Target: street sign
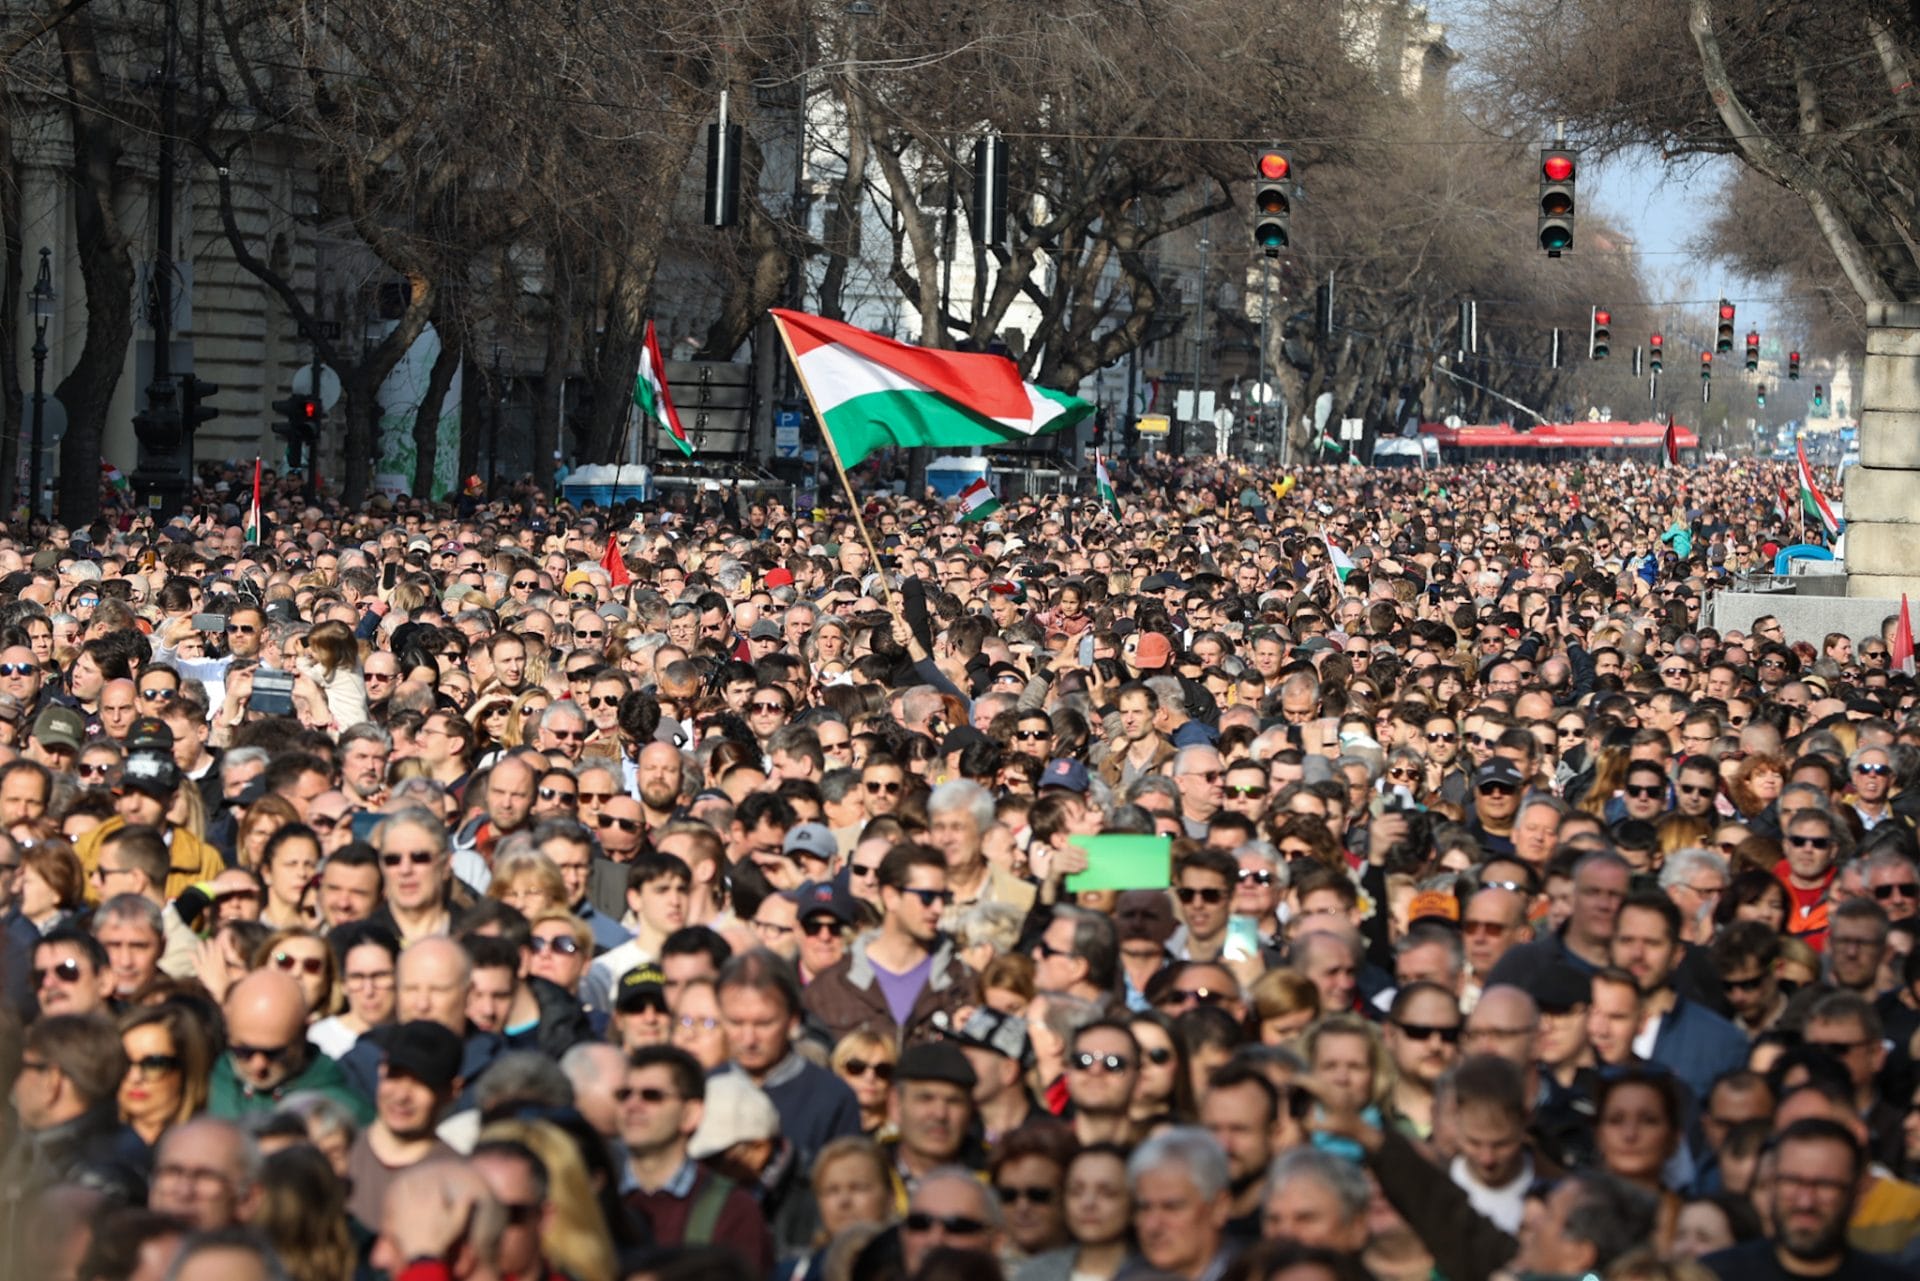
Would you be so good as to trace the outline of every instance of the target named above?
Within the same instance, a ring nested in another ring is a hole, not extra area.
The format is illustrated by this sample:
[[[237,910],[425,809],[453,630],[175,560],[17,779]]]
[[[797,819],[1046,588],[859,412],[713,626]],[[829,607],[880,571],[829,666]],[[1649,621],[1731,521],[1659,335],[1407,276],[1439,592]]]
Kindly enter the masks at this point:
[[[1344,441],[1358,441],[1362,439],[1363,433],[1364,420],[1359,418],[1342,418],[1341,423],[1340,438]]]
[[[798,411],[782,410],[775,413],[774,448],[776,456],[787,459],[799,458],[801,445],[800,438],[802,416]]]
[[[1135,423],[1135,430],[1142,435],[1167,436],[1170,432],[1170,418],[1165,415],[1156,414],[1141,416]]]

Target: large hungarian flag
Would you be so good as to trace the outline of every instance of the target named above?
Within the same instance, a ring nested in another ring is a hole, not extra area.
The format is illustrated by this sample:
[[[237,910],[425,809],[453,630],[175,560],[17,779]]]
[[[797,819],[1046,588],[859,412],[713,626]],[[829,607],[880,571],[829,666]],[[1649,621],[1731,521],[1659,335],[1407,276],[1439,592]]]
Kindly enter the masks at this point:
[[[1817,523],[1826,542],[1831,544],[1838,538],[1841,526],[1827,499],[1815,482],[1802,440],[1796,436],[1797,469],[1801,504],[1808,517]]]
[[[1012,360],[992,354],[952,352],[903,344],[846,324],[777,308],[771,313],[793,358],[800,380],[844,468],[851,468],[881,449],[925,446],[947,448],[1002,445],[1061,430],[1091,416],[1095,406],[1071,396],[1024,382]]]
[[[649,318],[633,395],[634,402],[645,416],[651,419],[669,434],[685,456],[691,456],[694,450],[681,425],[667,388],[664,364],[657,341],[654,322]]]
[[[1095,456],[1096,468],[1096,485],[1098,498],[1101,504],[1118,516],[1120,509],[1119,501],[1103,456],[1096,452]]]
[[[261,486],[262,474],[260,457],[256,456],[253,473],[251,499],[244,534],[246,543],[257,545],[261,542],[262,529],[261,506]]]
[[[1889,650],[1890,670],[1903,673],[1910,677],[1916,675],[1916,661],[1915,644],[1907,594],[1902,592],[1900,609],[1892,642]]]
[[[983,520],[999,510],[1002,503],[994,494],[985,478],[981,478],[964,488],[958,496],[960,511],[959,522],[964,523]]]

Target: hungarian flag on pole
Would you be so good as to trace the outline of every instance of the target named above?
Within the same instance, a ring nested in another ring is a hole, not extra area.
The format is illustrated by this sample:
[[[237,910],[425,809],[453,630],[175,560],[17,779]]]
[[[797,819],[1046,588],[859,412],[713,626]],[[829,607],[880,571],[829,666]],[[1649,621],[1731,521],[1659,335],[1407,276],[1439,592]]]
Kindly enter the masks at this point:
[[[1662,466],[1669,469],[1679,466],[1679,450],[1677,434],[1677,424],[1670,420],[1666,426],[1662,443]]]
[[[102,478],[112,489],[124,493],[129,491],[130,487],[129,482],[116,466],[102,459],[101,466]]]
[[[1825,496],[1817,487],[1805,452],[1803,439],[1796,437],[1797,469],[1801,504],[1807,515],[1817,523],[1827,543],[1832,544],[1840,534],[1841,524]]]
[[[256,456],[253,472],[251,498],[244,534],[246,543],[256,545],[260,544],[262,531],[261,502],[261,484],[262,474],[260,457]]]
[[[613,530],[608,536],[606,546],[600,563],[610,576],[610,585],[616,589],[630,583],[632,579],[620,550],[618,532]]]
[[[1344,583],[1355,566],[1349,557],[1331,541],[1329,537],[1323,529],[1322,538],[1329,560],[1340,582]]]
[[[1096,452],[1095,456],[1096,468],[1096,485],[1099,502],[1117,516],[1120,512],[1120,504],[1103,456]]]
[[[1904,673],[1910,677],[1916,675],[1916,658],[1914,638],[1907,595],[1902,593],[1900,609],[1893,639],[1889,650],[1890,670]]]
[[[646,417],[650,418],[669,434],[685,456],[691,456],[694,450],[681,425],[667,388],[664,365],[658,345],[654,322],[649,318],[632,400]]]
[[[848,325],[789,310],[774,309],[771,313],[795,363],[796,371],[843,468],[852,468],[878,450],[924,446],[942,448],[1002,445],[1061,430],[1092,415],[1094,406],[1077,398],[1023,381],[1013,361],[994,354],[952,352],[903,344]]]
[[[958,496],[960,510],[959,523],[965,523],[985,519],[1000,509],[1002,503],[993,493],[986,479],[981,478],[964,488]]]

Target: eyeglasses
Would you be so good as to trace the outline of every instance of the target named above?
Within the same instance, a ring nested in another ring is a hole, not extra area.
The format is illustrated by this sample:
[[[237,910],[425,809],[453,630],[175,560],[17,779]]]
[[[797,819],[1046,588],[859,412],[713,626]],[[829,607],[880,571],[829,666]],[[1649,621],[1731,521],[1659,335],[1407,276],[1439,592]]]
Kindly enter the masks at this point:
[[[1684,795],[1698,797],[1716,795],[1717,789],[1711,786],[1692,785],[1682,783],[1677,786],[1677,790]]]
[[[292,973],[297,969],[301,972],[311,976],[318,976],[325,971],[325,960],[321,957],[298,957],[283,951],[275,953],[271,959],[275,967],[283,972]]]
[[[384,867],[391,869],[407,864],[418,867],[430,865],[438,856],[437,851],[392,851],[381,854],[381,862]]]
[[[1449,1045],[1457,1043],[1461,1033],[1461,1025],[1429,1025],[1395,1021],[1394,1025],[1404,1036],[1416,1041],[1438,1040]]]
[[[797,932],[797,927],[782,923],[756,919],[749,922],[752,929],[762,934],[782,938]]]
[[[1022,1187],[1007,1185],[996,1185],[996,1194],[1001,1202],[1009,1205],[1017,1203],[1023,1200],[1037,1206],[1051,1205],[1055,1197],[1055,1189],[1044,1186],[1032,1186]]]
[[[148,1055],[130,1061],[128,1065],[131,1072],[152,1076],[160,1076],[181,1070],[183,1063],[182,1057],[172,1055]]]
[[[31,970],[32,986],[36,991],[50,978],[61,984],[70,984],[79,981],[81,974],[80,965],[75,959],[65,959],[48,968],[35,967]]]
[[[1886,777],[1892,774],[1892,768],[1889,764],[1864,762],[1854,765],[1853,772],[1857,775],[1877,777]]]
[[[582,790],[577,793],[578,799],[582,804],[604,804],[619,793],[611,791],[603,792]]]
[[[1663,797],[1668,789],[1663,785],[1641,785],[1629,784],[1623,789],[1628,796],[1644,799]]]
[[[1211,1005],[1220,1003],[1226,999],[1226,993],[1202,987],[1193,989],[1174,989],[1169,995],[1170,1002],[1177,1004],[1194,1003],[1204,1005]]]
[[[924,888],[904,888],[899,892],[917,898],[924,907],[930,908],[936,905],[951,906],[954,900],[954,896],[951,890],[936,890]]]
[[[576,806],[578,798],[577,793],[569,789],[548,787],[541,787],[536,790],[539,798],[550,802],[558,801],[568,806]]]
[[[863,784],[869,793],[891,795],[897,796],[901,794],[903,784],[900,782],[868,780]]]
[[[111,763],[83,763],[78,764],[76,771],[80,776],[104,778],[110,776],[116,767]]]
[[[1238,874],[1238,882],[1243,885],[1248,884],[1264,887],[1270,886],[1273,881],[1273,874],[1267,869],[1241,869]]]
[[[534,935],[529,941],[529,949],[536,954],[550,952],[564,956],[576,956],[581,950],[577,941],[571,935],[545,936]]]
[[[1478,784],[1476,790],[1480,795],[1492,795],[1509,796],[1517,794],[1520,789],[1515,785],[1510,783],[1495,781]]]
[[[1110,1074],[1119,1074],[1130,1070],[1134,1065],[1132,1060],[1124,1055],[1111,1053],[1102,1055],[1082,1051],[1070,1056],[1069,1065],[1076,1070],[1086,1072],[1098,1069]]]
[[[295,1050],[295,1043],[274,1047],[251,1046],[239,1043],[230,1043],[227,1052],[232,1059],[242,1062],[261,1057],[270,1063],[279,1062]]]
[[[938,1227],[947,1237],[983,1235],[988,1226],[980,1220],[965,1216],[937,1216],[922,1212],[911,1212],[904,1217],[903,1224],[905,1230],[917,1234],[926,1234]]]
[[[628,833],[637,832],[642,828],[640,820],[616,816],[604,813],[598,816],[597,825],[603,830],[617,829]]]
[[[1914,898],[1920,895],[1920,884],[1912,882],[1899,882],[1874,886],[1872,892],[1875,898],[1884,901],[1895,897]]]
[[[1022,741],[1041,741],[1051,737],[1051,730],[1021,730],[1014,733],[1014,739]]]
[[[767,714],[783,714],[788,710],[784,702],[774,701],[756,701],[749,704],[749,711],[754,713]]]
[[[575,635],[578,640],[600,640],[605,638],[607,632],[603,629],[584,630],[576,629]]]
[[[843,1069],[843,1075],[853,1077],[871,1075],[883,1082],[892,1080],[895,1072],[895,1063],[888,1061],[872,1061],[856,1058],[848,1058]]]
[[[856,863],[848,863],[848,870],[851,878],[868,879],[876,877],[879,870],[879,864],[864,865]]]
[[[0,662],[0,677],[27,676],[38,670],[35,665],[26,663],[6,664]]]
[[[1183,886],[1176,889],[1175,893],[1178,900],[1183,904],[1190,904],[1197,900],[1209,904],[1218,904],[1225,901],[1228,892],[1225,888]]]
[[[1835,843],[1832,837],[1815,837],[1788,835],[1785,840],[1788,845],[1824,851],[1832,849]]]
[[[395,970],[386,970],[373,972],[348,972],[344,974],[343,981],[346,986],[352,987],[363,986],[375,988],[390,986],[395,982]]]
[[[1227,795],[1248,799],[1257,799],[1266,797],[1269,793],[1269,789],[1264,785],[1228,785],[1226,789]]]
[[[657,1105],[671,1101],[677,1101],[679,1097],[670,1091],[656,1087],[633,1087],[621,1086],[612,1091],[613,1099],[621,1105],[636,1099],[650,1105]]]
[[[535,588],[538,584],[538,579],[525,579],[511,581],[511,588],[517,590],[529,590]]]

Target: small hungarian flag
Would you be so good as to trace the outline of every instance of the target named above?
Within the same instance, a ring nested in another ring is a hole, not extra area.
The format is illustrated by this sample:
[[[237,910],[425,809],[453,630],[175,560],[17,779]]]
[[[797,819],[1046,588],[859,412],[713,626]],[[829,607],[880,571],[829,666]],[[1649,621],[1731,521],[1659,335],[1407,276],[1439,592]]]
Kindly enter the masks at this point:
[[[985,519],[1000,509],[1002,503],[993,493],[986,479],[982,477],[966,487],[958,496],[960,511],[959,522],[964,523]]]
[[[1900,609],[1893,639],[1889,650],[1890,670],[1903,673],[1910,677],[1916,675],[1916,658],[1914,638],[1907,595],[1902,593]]]
[[[842,468],[852,468],[880,449],[926,446],[940,448],[1005,445],[1060,430],[1091,416],[1095,406],[1069,395],[1023,381],[1014,362],[997,354],[956,352],[912,346],[849,325],[793,311],[775,308],[771,313],[793,359],[797,373]]]
[[[1677,434],[1677,424],[1670,420],[1666,426],[1661,449],[1663,467],[1671,469],[1679,465],[1679,450]]]
[[[618,534],[617,531],[609,533],[605,550],[600,562],[602,567],[609,573],[612,588],[623,587],[632,581],[630,573],[620,552]]]
[[[1101,504],[1118,516],[1120,511],[1120,504],[1103,456],[1096,451],[1095,459],[1096,465],[1096,484],[1098,498]]]
[[[1817,523],[1826,542],[1830,544],[1837,540],[1841,531],[1841,522],[1832,509],[1826,497],[1817,487],[1805,452],[1803,439],[1796,437],[1797,468],[1801,505],[1806,514]]]
[[[261,542],[262,527],[261,508],[261,486],[262,474],[260,457],[256,456],[253,472],[251,499],[245,530],[245,543],[257,545]]]
[[[1776,495],[1776,518],[1784,527],[1791,522],[1794,505],[1786,487],[1782,486],[1777,488]]]
[[[129,482],[117,467],[103,459],[101,463],[102,478],[113,489],[124,493],[128,491],[130,487]]]
[[[1340,582],[1344,583],[1350,574],[1356,567],[1350,558],[1332,542],[1323,529],[1322,538],[1330,562]]]
[[[654,322],[648,319],[644,344],[632,398],[643,414],[654,421],[671,436],[684,455],[691,456],[694,450],[681,425],[666,386],[664,364],[658,345]]]

